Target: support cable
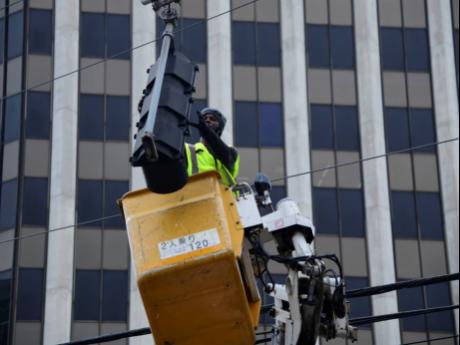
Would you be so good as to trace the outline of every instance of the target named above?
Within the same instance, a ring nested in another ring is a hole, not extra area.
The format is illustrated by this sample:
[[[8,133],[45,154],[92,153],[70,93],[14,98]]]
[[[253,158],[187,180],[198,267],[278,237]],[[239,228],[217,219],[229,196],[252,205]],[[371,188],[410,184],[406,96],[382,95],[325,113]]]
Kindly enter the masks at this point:
[[[326,171],[332,169],[350,166],[381,158],[389,157],[393,155],[411,152],[411,151],[428,148],[430,147],[457,141],[459,140],[459,136],[455,138],[447,139],[448,140],[439,141],[436,143],[429,143],[420,145],[415,147],[411,147],[404,149],[388,152],[380,155],[368,157],[353,161],[340,164],[333,165],[322,168],[317,169],[286,176],[278,178],[272,180],[272,182],[276,182],[289,179]]]
[[[119,52],[98,61],[61,75],[47,81],[39,83],[28,88],[22,90],[14,94],[3,97],[0,98],[0,102],[7,99],[24,93],[55,82],[56,81],[70,76],[96,66],[104,63],[111,59],[114,59],[141,48],[160,41],[163,37],[160,37],[153,40],[144,43]],[[202,25],[208,22],[217,18],[233,12],[237,10],[256,3],[262,0],[252,0],[248,2],[238,6],[236,6],[227,11],[220,13],[182,28],[174,31],[174,35],[186,31],[190,30],[197,26]]]
[[[283,177],[272,181],[284,180],[318,172],[325,171],[342,167],[352,165],[358,164],[363,162],[390,156],[395,154],[408,152],[426,148],[445,144],[454,142],[459,141],[459,137],[447,140],[430,143],[412,147],[407,149],[396,151],[388,152],[388,153],[359,160],[342,164],[339,164],[297,174]],[[46,234],[52,232],[69,229],[80,226],[98,222],[104,220],[120,217],[123,215],[119,214],[116,214],[114,215],[108,216],[90,220],[75,224],[64,226],[46,231],[28,235],[24,236],[20,236],[0,241],[0,245],[6,243],[17,240],[21,240]]]
[[[435,338],[428,340],[414,342],[402,344],[403,345],[410,345],[423,344],[431,342],[436,342],[444,340],[454,339],[459,338],[459,335],[455,335],[453,336],[449,336],[437,338]]]
[[[424,309],[377,316],[359,318],[350,320],[350,325],[357,326],[370,324],[379,322],[416,316],[458,309],[460,305],[458,305]],[[60,345],[89,345],[109,342],[117,340],[140,336],[151,334],[150,328],[142,328],[140,329],[106,335],[88,339],[59,344]],[[257,340],[255,344],[262,344],[271,340],[271,338],[267,338],[265,339]],[[417,343],[412,343],[406,345],[419,344]]]
[[[441,312],[445,311],[449,311],[459,309],[459,304],[455,305],[440,307],[430,308],[418,310],[409,311],[390,314],[352,319],[349,321],[350,325],[355,326],[359,326],[371,324],[386,321],[405,318],[422,315]]]
[[[18,3],[23,3],[23,0],[18,0],[20,1],[13,2],[0,8],[0,11],[2,11],[14,6],[15,5],[20,4]]]
[[[61,345],[89,345],[93,344],[104,343],[113,341],[123,339],[151,334],[151,329],[147,327],[145,328],[118,333],[91,338],[83,340],[74,341],[66,343],[58,344]]]
[[[422,286],[429,285],[450,281],[459,280],[460,274],[456,272],[455,274],[445,275],[435,277],[419,279],[406,281],[390,284],[348,291],[346,294],[346,298],[353,298],[370,296],[389,292],[402,289],[413,288]]]
[[[151,334],[151,329],[147,327],[145,328],[118,333],[115,333],[87,339],[74,341],[66,343],[58,344],[61,345],[90,345],[94,344],[110,342],[123,339],[147,335]],[[272,338],[265,338],[256,341],[255,344],[264,344],[272,340]],[[267,333],[273,334],[273,332],[267,332]]]

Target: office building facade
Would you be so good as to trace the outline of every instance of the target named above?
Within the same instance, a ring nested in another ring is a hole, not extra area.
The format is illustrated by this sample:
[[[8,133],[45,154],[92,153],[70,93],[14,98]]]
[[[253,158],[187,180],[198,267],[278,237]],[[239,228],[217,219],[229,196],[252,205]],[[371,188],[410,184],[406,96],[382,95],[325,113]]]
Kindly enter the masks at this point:
[[[273,178],[273,200],[289,196],[296,200],[305,214],[312,217],[317,228],[316,250],[320,253],[335,253],[342,259],[348,289],[458,272],[458,139],[459,120],[458,97],[459,0],[257,0],[183,0],[176,46],[200,66],[194,110],[207,106],[217,107],[230,119],[224,136],[241,154],[240,180],[251,182],[259,170]],[[129,166],[133,129],[138,119],[137,104],[147,79],[146,70],[153,62],[160,46],[154,42],[163,28],[150,9],[136,0],[0,0],[0,162],[0,345],[54,344],[147,326],[131,268],[127,235],[115,201],[127,191],[144,187],[143,175]],[[359,344],[398,344],[454,335],[458,330],[458,314],[448,312],[380,323],[361,329]],[[446,283],[352,301],[352,318],[458,304],[458,284]],[[116,342],[120,344],[153,344],[150,335]],[[269,266],[276,280],[284,280],[284,271],[277,264]],[[190,141],[198,141],[198,133],[193,132]],[[441,344],[456,344],[452,338]]]

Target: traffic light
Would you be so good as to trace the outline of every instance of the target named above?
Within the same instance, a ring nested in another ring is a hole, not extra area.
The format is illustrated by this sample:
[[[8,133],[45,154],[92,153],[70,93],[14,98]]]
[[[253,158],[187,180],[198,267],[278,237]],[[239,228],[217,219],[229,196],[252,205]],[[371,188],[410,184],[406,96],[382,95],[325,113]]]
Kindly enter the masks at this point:
[[[131,159],[132,165],[142,167],[148,188],[153,192],[162,194],[174,192],[182,188],[187,183],[187,165],[184,147],[192,105],[195,79],[199,67],[190,61],[186,56],[175,50],[172,45],[163,62],[161,56],[155,65],[151,66],[146,89],[144,91],[144,100],[141,112],[141,118],[137,125],[138,131],[134,152]],[[165,66],[161,65],[165,62]]]

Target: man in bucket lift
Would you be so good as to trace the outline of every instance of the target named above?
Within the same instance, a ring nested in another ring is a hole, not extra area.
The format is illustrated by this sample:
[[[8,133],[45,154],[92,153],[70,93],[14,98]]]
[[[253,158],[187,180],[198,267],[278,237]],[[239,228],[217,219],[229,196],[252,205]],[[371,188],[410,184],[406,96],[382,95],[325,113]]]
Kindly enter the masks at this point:
[[[240,157],[236,149],[232,147],[227,146],[225,142],[221,139],[227,120],[219,110],[212,108],[205,108],[199,114],[199,121],[196,126],[198,129],[202,138],[200,142],[194,145],[190,144],[186,144],[187,163],[187,171],[189,176],[207,171],[216,170],[220,175],[225,186],[230,187],[236,184],[236,179],[239,171]]]
[[[187,172],[189,176],[213,170],[218,172],[224,185],[228,187],[236,185],[236,179],[239,173],[240,157],[236,149],[227,145],[221,138],[223,132],[227,121],[225,117],[219,110],[212,108],[205,108],[199,113],[198,120],[198,124],[190,124],[199,130],[201,137],[201,141],[195,144],[186,144],[185,147],[187,162]],[[138,108],[139,112],[141,112],[144,100],[144,96],[139,103]]]

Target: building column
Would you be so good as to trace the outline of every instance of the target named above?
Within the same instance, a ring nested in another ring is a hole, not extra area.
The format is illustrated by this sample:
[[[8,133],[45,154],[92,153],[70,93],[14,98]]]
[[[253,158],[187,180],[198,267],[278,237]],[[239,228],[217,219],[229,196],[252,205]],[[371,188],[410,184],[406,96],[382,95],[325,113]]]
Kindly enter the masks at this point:
[[[307,80],[306,59],[304,4],[304,0],[284,0],[279,2],[281,7],[281,37],[282,55],[283,95],[286,161],[286,175],[296,174],[311,170],[309,133]],[[313,217],[312,206],[311,175],[304,175],[287,180],[288,195],[298,203],[302,213],[309,217]]]
[[[363,158],[379,155],[386,152],[384,122],[381,69],[380,62],[379,35],[377,0],[355,0],[354,7],[358,84],[360,119],[360,126]],[[370,285],[375,286],[395,282],[396,278],[393,239],[392,232],[387,163],[387,159],[377,159],[363,163],[364,187],[366,211],[367,242],[370,272]],[[398,320],[374,324],[375,345],[401,344],[400,324]],[[380,315],[398,312],[397,296],[396,292],[385,294],[372,297],[373,315]]]
[[[209,106],[219,109],[228,119],[227,126],[223,134],[224,141],[229,144],[233,144],[233,108],[232,85],[232,53],[231,30],[231,15],[230,13],[208,21],[207,25],[208,39],[208,100]],[[231,0],[209,0],[207,3],[207,14],[208,18],[231,10]]]
[[[79,73],[74,74],[55,81],[53,89],[53,118],[51,164],[49,228],[53,229],[70,225],[75,223],[76,191],[78,111]],[[46,284],[46,296],[44,330],[44,344],[56,344],[71,341],[74,252],[74,243],[75,227],[64,230],[49,233]],[[55,1],[55,27],[54,78],[79,69],[79,25],[80,11],[79,0]]]
[[[457,91],[457,74],[455,62],[451,5],[451,0],[428,0],[428,15],[434,101],[437,133],[437,140],[442,141],[459,137],[459,108]],[[438,146],[442,197],[443,201],[445,228],[445,239],[447,246],[449,273],[459,273],[459,267],[459,145],[458,141]],[[457,280],[452,285],[452,294],[453,304],[459,304],[459,284]],[[457,333],[459,330],[459,314],[457,309],[456,314]]]
[[[136,124],[139,120],[139,114],[137,108],[138,103],[142,95],[142,92],[146,85],[148,76],[147,69],[156,61],[156,44],[152,43],[141,48],[134,50],[132,54],[132,100],[131,119],[132,138],[137,130]],[[132,1],[132,16],[133,30],[132,37],[133,47],[141,45],[156,39],[156,16],[151,7],[142,5],[140,1]],[[141,328],[149,327],[147,318],[144,307],[138,288],[135,267],[131,261],[130,278],[130,288],[129,329],[133,330]],[[144,176],[141,168],[132,168],[131,173],[131,191],[146,188]],[[152,335],[129,338],[129,345],[153,345],[153,340]],[[131,137],[133,148],[135,143]]]

